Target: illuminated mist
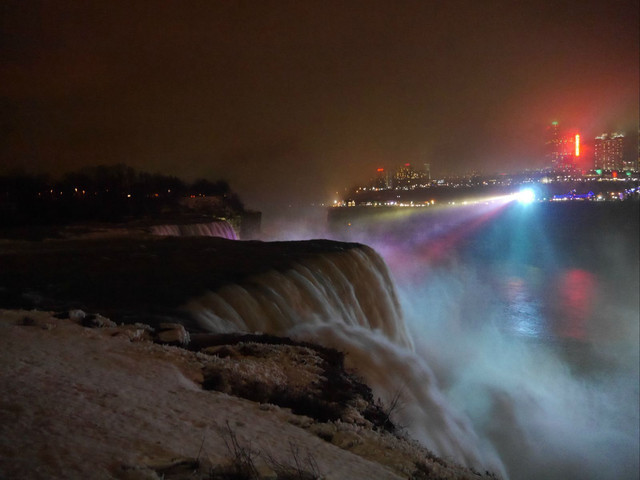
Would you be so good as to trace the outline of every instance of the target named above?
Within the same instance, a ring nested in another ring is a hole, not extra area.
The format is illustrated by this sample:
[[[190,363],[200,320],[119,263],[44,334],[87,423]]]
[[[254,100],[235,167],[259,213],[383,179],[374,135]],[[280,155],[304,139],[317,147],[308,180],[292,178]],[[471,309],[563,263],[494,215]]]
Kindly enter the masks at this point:
[[[396,374],[396,382],[404,381],[405,408],[398,421],[411,425],[430,411],[421,411],[419,387],[407,384],[422,376],[431,390],[437,389],[462,428],[457,433],[470,436],[466,451],[484,457],[484,464],[513,479],[638,479],[639,457],[639,339],[638,205],[553,204],[521,203],[510,199],[458,207],[366,210],[343,209],[329,221],[333,238],[366,243],[379,251],[391,269],[416,353],[407,353],[403,362],[375,363],[369,370],[421,371]],[[299,229],[288,234],[296,238],[318,235],[318,219],[308,223],[298,223]],[[385,383],[369,376],[374,386]]]

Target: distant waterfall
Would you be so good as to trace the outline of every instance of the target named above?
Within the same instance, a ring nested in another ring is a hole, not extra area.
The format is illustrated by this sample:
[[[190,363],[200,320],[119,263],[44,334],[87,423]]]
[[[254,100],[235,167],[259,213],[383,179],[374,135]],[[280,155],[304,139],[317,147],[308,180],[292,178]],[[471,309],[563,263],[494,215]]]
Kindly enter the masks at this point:
[[[234,240],[238,239],[236,233],[232,226],[226,220],[220,220],[208,223],[189,224],[181,225],[157,225],[151,227],[151,234],[161,236],[204,236],[219,237]]]
[[[394,285],[385,263],[373,249],[361,245],[343,251],[303,257],[285,271],[271,271],[257,275],[238,283],[229,284],[190,301],[186,307],[204,329],[219,333],[236,331],[268,333],[312,341],[347,352],[346,364],[357,371],[371,386],[376,396],[386,403],[399,391],[404,406],[394,419],[433,452],[469,466],[486,466],[499,473],[504,471],[498,460],[482,461],[477,438],[469,422],[449,409],[431,370],[424,360],[414,353],[413,344],[403,320]]]

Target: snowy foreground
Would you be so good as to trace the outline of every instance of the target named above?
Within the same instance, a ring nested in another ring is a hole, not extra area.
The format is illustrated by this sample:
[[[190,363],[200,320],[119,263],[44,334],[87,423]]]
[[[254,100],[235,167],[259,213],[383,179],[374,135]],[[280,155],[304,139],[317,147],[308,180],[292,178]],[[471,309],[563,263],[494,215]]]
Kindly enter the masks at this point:
[[[0,310],[0,362],[2,366],[0,406],[0,478],[120,478],[124,479],[183,478],[259,478],[396,479],[483,478],[480,474],[444,461],[409,440],[374,427],[361,413],[368,407],[361,397],[343,410],[338,420],[320,421],[273,404],[247,400],[233,395],[239,385],[249,391],[308,391],[312,397],[323,375],[316,350],[283,345],[251,346],[244,345],[208,347],[197,352],[156,342],[163,341],[187,342],[189,336],[179,329],[159,335],[141,324],[117,326],[104,317],[85,317],[77,311],[65,319],[45,311]]]

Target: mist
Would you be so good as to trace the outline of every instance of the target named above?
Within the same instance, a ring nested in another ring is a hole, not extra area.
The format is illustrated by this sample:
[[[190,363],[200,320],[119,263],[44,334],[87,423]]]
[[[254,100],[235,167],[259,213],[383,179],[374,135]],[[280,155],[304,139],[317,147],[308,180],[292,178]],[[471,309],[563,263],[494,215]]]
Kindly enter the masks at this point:
[[[422,285],[400,287],[406,322],[414,340],[417,352],[434,371],[444,394],[454,408],[468,416],[485,449],[495,450],[504,463],[511,478],[547,478],[551,479],[590,478],[636,478],[638,469],[638,391],[637,324],[633,325],[634,311],[620,311],[608,339],[596,339],[592,345],[572,345],[570,340],[546,341],[524,335],[519,336],[504,328],[505,311],[499,307],[500,301],[472,267],[457,265],[446,270],[431,272],[431,278]]]
[[[467,435],[474,447],[465,450],[481,457],[483,465],[492,465],[496,472],[513,479],[624,479],[639,478],[639,331],[638,224],[637,205],[534,205],[526,207],[506,201],[500,203],[435,210],[380,210],[374,214],[344,208],[349,218],[331,218],[324,236],[368,244],[381,254],[391,270],[414,351],[402,360],[413,365],[390,362],[378,368],[405,372],[408,368],[422,371],[408,379],[402,372],[395,377],[406,382],[392,387],[405,395],[403,412],[398,414],[398,420],[412,425],[412,418],[430,416],[415,393],[417,387],[407,384],[422,376],[463,428],[456,434]],[[287,231],[281,222],[276,230],[297,239],[319,237],[322,220],[318,214],[312,221],[296,220]],[[417,437],[430,432],[410,432]]]

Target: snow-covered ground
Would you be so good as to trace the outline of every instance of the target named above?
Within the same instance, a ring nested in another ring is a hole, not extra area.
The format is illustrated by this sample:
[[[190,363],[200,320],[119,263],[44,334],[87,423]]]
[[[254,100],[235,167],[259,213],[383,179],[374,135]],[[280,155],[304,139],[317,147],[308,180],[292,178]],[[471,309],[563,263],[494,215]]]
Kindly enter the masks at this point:
[[[0,478],[211,478],[212,468],[234,462],[233,439],[245,451],[250,451],[261,478],[276,478],[277,465],[295,467],[296,459],[304,470],[328,479],[467,478],[478,478],[477,474],[434,457],[411,441],[374,430],[363,422],[351,423],[341,421],[321,423],[271,404],[262,404],[215,391],[202,389],[203,368],[213,356],[151,342],[144,326],[107,326],[103,328],[88,328],[70,319],[58,319],[50,311],[0,310],[0,461]],[[278,368],[302,381],[318,369],[312,360],[306,370],[300,361],[288,368],[279,361]],[[199,462],[198,477],[172,475],[169,466],[182,460],[194,471],[192,459]],[[258,363],[250,365],[257,378],[271,378]]]

